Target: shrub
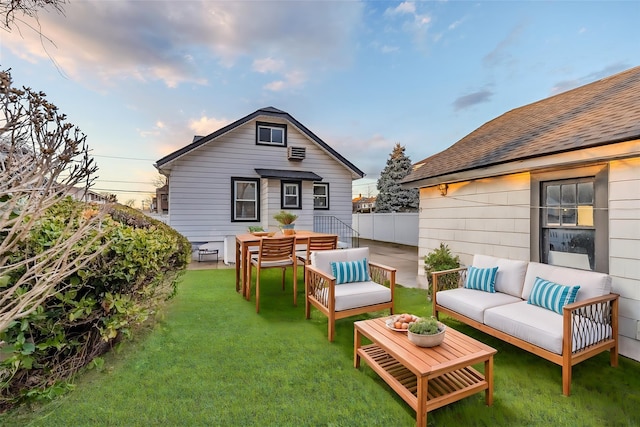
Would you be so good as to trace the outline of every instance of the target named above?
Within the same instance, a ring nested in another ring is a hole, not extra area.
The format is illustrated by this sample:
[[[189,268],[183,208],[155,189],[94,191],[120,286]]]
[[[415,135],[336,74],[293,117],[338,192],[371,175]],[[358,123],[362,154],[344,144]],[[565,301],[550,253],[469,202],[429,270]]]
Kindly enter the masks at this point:
[[[453,256],[450,250],[446,244],[440,242],[440,246],[429,253],[424,257],[425,271],[428,282],[428,289],[427,296],[430,301],[432,294],[431,290],[433,285],[431,273],[460,267],[460,261],[458,256]],[[448,275],[441,278],[443,287],[448,288],[457,286],[457,276],[453,275]]]
[[[415,334],[426,335],[431,335],[435,334],[439,332],[439,325],[437,319],[433,317],[426,318],[422,318],[415,322],[410,325],[408,329],[411,332]]]
[[[74,373],[108,350],[123,338],[130,337],[135,328],[152,319],[165,301],[175,295],[178,277],[185,269],[190,258],[191,248],[187,239],[163,223],[152,219],[135,210],[119,205],[112,205],[101,222],[102,242],[86,241],[99,247],[106,241],[107,247],[84,268],[66,278],[44,302],[29,315],[13,323],[0,334],[0,341],[4,341],[0,358],[0,410],[24,401],[50,397],[70,387],[69,380]],[[67,199],[55,205],[31,231],[29,240],[13,251],[14,257],[28,259],[56,242],[59,235],[69,231],[80,219],[73,214],[81,203]],[[71,257],[63,262],[75,262]]]

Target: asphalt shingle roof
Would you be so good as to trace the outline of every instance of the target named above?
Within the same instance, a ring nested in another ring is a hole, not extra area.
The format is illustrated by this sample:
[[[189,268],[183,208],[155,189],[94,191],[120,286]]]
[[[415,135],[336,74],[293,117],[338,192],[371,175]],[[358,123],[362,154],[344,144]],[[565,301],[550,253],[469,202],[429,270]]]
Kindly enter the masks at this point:
[[[402,182],[407,183],[499,164],[636,139],[640,138],[640,66],[626,71],[510,111],[486,123],[445,150],[415,164],[424,164],[413,171]]]

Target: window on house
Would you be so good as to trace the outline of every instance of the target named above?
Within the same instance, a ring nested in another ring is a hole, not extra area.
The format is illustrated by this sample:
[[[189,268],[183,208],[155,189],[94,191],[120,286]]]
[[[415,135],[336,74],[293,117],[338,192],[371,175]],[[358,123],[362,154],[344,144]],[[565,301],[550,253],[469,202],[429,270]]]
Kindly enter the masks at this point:
[[[329,209],[329,183],[313,183],[314,209],[319,210],[324,210]]]
[[[257,221],[259,218],[259,179],[247,178],[232,178],[232,208],[231,221]]]
[[[281,181],[281,192],[282,196],[281,203],[281,209],[301,209],[301,181]]]
[[[582,179],[545,182],[542,187],[543,206],[542,213],[542,253],[543,261],[550,264],[565,265],[589,270],[593,270],[595,265],[595,241],[596,233],[594,221],[594,178],[584,178]]]
[[[287,144],[286,138],[287,134],[287,128],[285,124],[276,124],[260,122],[257,122],[256,127],[256,144],[263,145],[267,145],[286,146]]]
[[[609,268],[608,195],[608,166],[605,164],[536,173],[531,174],[531,205],[536,207],[538,214],[530,216],[531,260],[550,264],[608,273]]]

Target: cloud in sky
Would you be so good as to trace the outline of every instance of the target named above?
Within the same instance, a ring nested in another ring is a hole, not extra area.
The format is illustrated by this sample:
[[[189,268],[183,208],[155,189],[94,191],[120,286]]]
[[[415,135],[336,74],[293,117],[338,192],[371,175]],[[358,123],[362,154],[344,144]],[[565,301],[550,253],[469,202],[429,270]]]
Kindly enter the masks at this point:
[[[490,99],[493,94],[494,93],[490,91],[485,89],[479,91],[462,96],[456,99],[453,103],[454,111],[458,111],[466,109],[471,107],[475,105],[490,101]]]
[[[406,1],[393,8],[389,8],[385,10],[384,15],[390,18],[400,18],[407,17],[410,18],[403,23],[403,30],[412,35],[414,42],[421,44],[425,38],[432,19],[430,15],[425,13],[420,13],[417,8],[415,2]]]
[[[232,122],[225,118],[218,119],[218,118],[203,116],[197,119],[191,119],[189,122],[189,128],[193,131],[195,135],[204,136],[208,135],[213,132]]]
[[[520,23],[513,28],[505,38],[500,41],[496,47],[483,58],[483,64],[488,67],[492,68],[501,65],[503,65],[511,60],[515,55],[510,52],[511,47],[518,41],[526,26],[524,23]]]
[[[632,68],[633,65],[625,63],[616,63],[603,68],[600,70],[577,78],[560,81],[554,84],[551,90],[550,96],[558,94],[587,84],[618,73],[627,69]]]
[[[259,58],[269,58],[272,66],[288,62],[296,70],[312,69],[318,61],[338,67],[350,62],[350,39],[362,21],[363,5],[358,2],[338,2],[327,8],[322,2],[292,2],[285,8],[275,8],[268,2],[220,2],[196,1],[178,2],[129,0],[114,2],[92,1],[73,2],[65,5],[65,15],[40,13],[40,24],[45,40],[24,25],[19,30],[2,35],[11,39],[11,43],[4,43],[16,55],[33,62],[52,57],[66,74],[81,81],[83,75],[99,75],[104,82],[133,77],[144,82],[160,80],[170,87],[176,87],[184,82],[206,84],[206,68],[212,63],[232,68],[242,57],[256,58],[256,72],[262,72],[269,64],[260,62]],[[45,38],[51,34],[55,44]]]

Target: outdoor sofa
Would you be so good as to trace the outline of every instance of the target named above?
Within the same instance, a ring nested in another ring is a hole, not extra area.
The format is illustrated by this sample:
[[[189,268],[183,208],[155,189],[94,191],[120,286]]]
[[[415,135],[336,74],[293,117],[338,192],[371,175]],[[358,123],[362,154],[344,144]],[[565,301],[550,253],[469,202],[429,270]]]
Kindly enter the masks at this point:
[[[511,260],[482,255],[474,255],[472,266],[432,273],[433,305],[433,315],[444,313],[477,329],[562,366],[563,395],[570,396],[572,366],[604,351],[610,351],[610,366],[618,366],[618,295],[611,292],[611,278],[608,274],[531,262]],[[453,289],[441,290],[446,283],[453,284]],[[492,271],[494,284],[490,286]],[[576,300],[570,303],[572,295]]]

